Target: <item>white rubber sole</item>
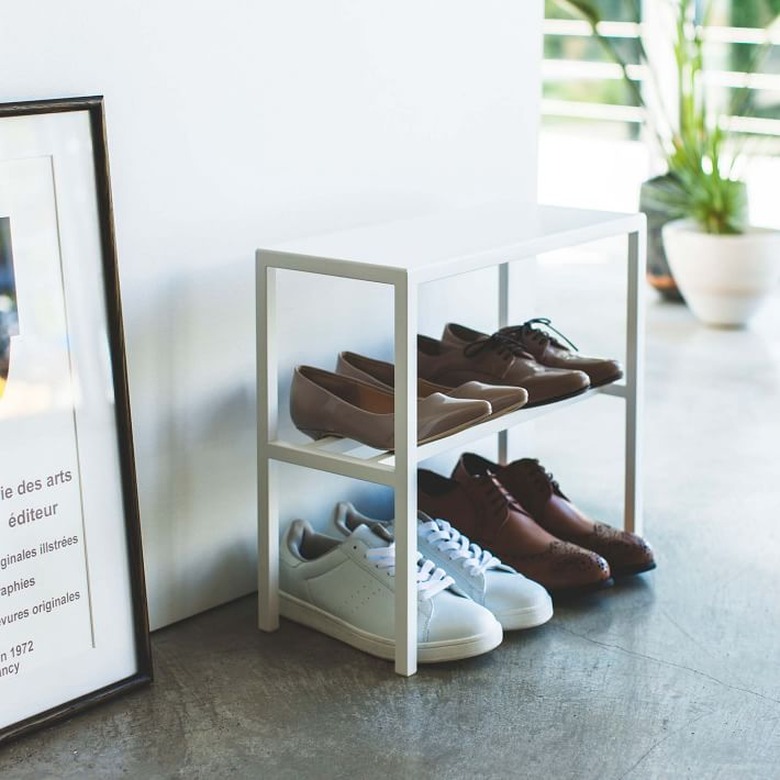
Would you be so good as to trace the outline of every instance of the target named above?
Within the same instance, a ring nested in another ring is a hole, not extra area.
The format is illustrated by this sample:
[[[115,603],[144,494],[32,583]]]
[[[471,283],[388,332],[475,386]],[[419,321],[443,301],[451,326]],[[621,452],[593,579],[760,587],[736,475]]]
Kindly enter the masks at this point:
[[[552,599],[549,599],[545,602],[528,608],[493,613],[501,625],[504,630],[519,630],[532,628],[543,624],[549,621],[553,615],[553,606]]]
[[[386,660],[395,660],[395,641],[365,631],[311,604],[284,592],[280,592],[280,614],[284,617],[328,635],[362,651]],[[496,622],[493,628],[488,632],[451,640],[418,643],[418,663],[433,663],[459,660],[480,655],[493,649],[501,643],[503,634],[500,624]]]

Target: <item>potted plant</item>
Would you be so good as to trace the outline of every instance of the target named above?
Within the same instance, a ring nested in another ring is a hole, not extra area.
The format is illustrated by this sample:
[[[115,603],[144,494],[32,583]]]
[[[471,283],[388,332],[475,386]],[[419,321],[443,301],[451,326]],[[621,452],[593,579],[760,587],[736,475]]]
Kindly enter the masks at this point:
[[[648,216],[650,264],[662,262],[651,256],[661,236],[674,280],[667,279],[654,286],[667,297],[673,297],[676,287],[698,318],[715,325],[743,325],[775,283],[780,269],[780,246],[777,232],[748,227],[746,185],[733,175],[738,154],[736,139],[725,130],[725,116],[746,111],[752,93],[745,88],[734,94],[735,105],[722,112],[713,109],[706,97],[704,85],[703,33],[707,17],[696,0],[668,0],[674,18],[669,30],[676,77],[674,112],[660,94],[646,95],[629,75],[628,66],[612,40],[599,33],[600,14],[595,4],[584,0],[555,0],[557,4],[586,20],[606,52],[621,67],[625,81],[640,106],[644,107],[647,125],[665,163],[667,171],[643,184],[640,205]],[[654,63],[639,39],[639,58],[654,75],[649,84],[658,88],[658,77],[653,70]],[[756,65],[769,44],[765,44],[753,59]]]

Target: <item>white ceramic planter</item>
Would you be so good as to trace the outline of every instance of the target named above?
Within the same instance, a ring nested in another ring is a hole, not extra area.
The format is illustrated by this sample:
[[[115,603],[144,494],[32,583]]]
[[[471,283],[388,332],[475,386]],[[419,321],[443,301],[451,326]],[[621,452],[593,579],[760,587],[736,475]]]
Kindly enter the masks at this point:
[[[668,261],[676,282],[686,302],[695,315],[705,324],[724,327],[743,327],[778,283],[780,276],[780,231],[765,228],[751,227],[745,233],[737,235],[715,235],[702,232],[695,223],[689,220],[678,220],[663,226],[663,239]]]

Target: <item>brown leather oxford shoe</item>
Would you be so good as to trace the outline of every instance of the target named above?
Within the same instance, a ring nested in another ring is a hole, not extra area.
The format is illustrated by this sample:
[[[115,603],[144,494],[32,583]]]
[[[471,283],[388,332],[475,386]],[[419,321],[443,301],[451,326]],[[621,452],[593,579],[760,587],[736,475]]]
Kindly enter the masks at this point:
[[[553,327],[550,320],[546,318],[532,318],[521,325],[502,328],[498,333],[509,338],[535,358],[540,364],[550,367],[584,371],[589,377],[591,386],[596,387],[611,383],[621,378],[623,373],[620,363],[613,359],[587,356],[580,354],[574,344]],[[561,337],[569,346],[556,339],[553,333]]]
[[[493,463],[478,455],[464,454],[461,459],[471,471],[488,471],[493,474],[512,497],[523,505],[538,524],[556,537],[597,553],[608,561],[613,576],[619,577],[648,571],[656,567],[653,551],[639,535],[617,529],[606,524],[592,521],[563,494],[557,482],[536,459],[524,458],[503,466]]]
[[[461,325],[451,323],[445,326],[441,343],[424,336],[418,339],[418,363],[420,375],[430,380],[448,384],[470,379],[496,384],[522,386],[529,394],[528,407],[545,404],[580,394],[590,388],[590,380],[583,371],[550,367],[541,364],[529,353],[510,339],[499,333],[488,335]]]
[[[472,475],[456,468],[456,478],[452,479],[424,469],[418,469],[418,508],[433,517],[445,519],[474,542],[494,554],[523,575],[541,584],[553,595],[559,596],[596,590],[611,584],[610,571],[607,562],[597,554],[556,538],[534,522],[528,513],[511,498],[491,474]]]

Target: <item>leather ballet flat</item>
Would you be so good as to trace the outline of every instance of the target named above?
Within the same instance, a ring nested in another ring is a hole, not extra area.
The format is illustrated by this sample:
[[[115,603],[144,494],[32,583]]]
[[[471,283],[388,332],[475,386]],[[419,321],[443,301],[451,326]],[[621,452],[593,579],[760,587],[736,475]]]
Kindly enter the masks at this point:
[[[394,450],[394,394],[364,381],[311,366],[301,365],[294,369],[290,398],[290,410],[292,421],[298,429],[315,440],[330,436],[353,439],[368,446],[382,450]],[[491,406],[487,401],[454,399],[439,393],[435,393],[417,402],[418,424],[418,443],[422,444],[451,434],[484,420],[491,415]]]
[[[418,398],[426,398],[437,392],[458,399],[484,400],[490,403],[493,417],[509,413],[523,407],[528,402],[528,394],[525,389],[514,386],[492,385],[476,381],[470,381],[455,387],[451,387],[418,378]],[[336,371],[340,374],[353,377],[374,385],[390,392],[394,392],[394,364],[347,351],[339,353]]]

